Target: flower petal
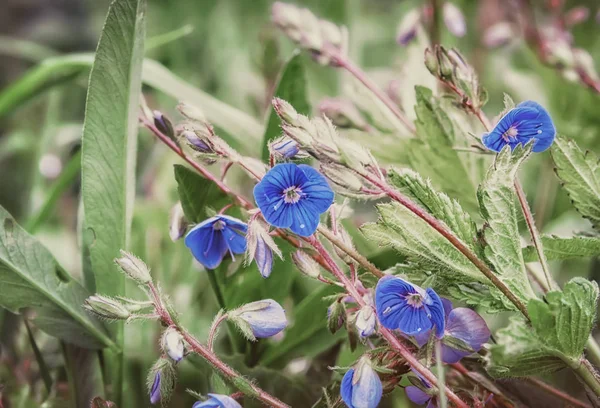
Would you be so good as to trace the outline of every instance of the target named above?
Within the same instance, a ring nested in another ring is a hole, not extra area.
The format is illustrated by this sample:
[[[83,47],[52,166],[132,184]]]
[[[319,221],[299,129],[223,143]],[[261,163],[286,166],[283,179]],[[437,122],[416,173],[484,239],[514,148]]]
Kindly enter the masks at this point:
[[[353,369],[348,370],[343,377],[341,384],[340,392],[342,400],[344,401],[349,408],[355,408],[352,403],[352,399],[353,387],[352,381],[354,374],[355,369],[351,368]]]
[[[289,211],[293,218],[292,223],[290,227],[291,231],[303,237],[307,237],[313,234],[316,230],[318,226],[320,217],[318,212],[315,212],[311,207],[309,203],[306,203],[304,199],[302,199],[294,204],[289,204]]]
[[[405,392],[409,400],[418,405],[424,405],[431,400],[431,396],[423,391],[419,388],[413,385],[405,387]]]
[[[216,231],[212,228],[212,224],[207,224],[204,222],[191,229],[186,236],[184,241],[186,245],[191,251],[196,260],[209,269],[214,269],[220,264],[224,254],[227,250],[227,248],[224,244],[220,231]]]
[[[444,334],[446,324],[444,307],[443,303],[441,299],[433,289],[429,288],[426,290],[427,296],[428,295],[425,302],[428,307],[432,324],[436,326],[436,334],[438,338],[442,338]]]
[[[474,351],[479,351],[484,343],[488,342],[491,334],[484,319],[473,310],[466,308],[455,308],[449,315],[446,328],[446,334],[459,339],[468,344]],[[458,350],[452,349],[446,346],[443,350],[442,355],[443,361],[449,363],[455,363],[470,353]]]
[[[246,240],[245,236],[241,235],[233,229],[225,227],[222,231],[223,239],[227,246],[230,251],[235,254],[241,254],[245,252],[246,248]]]
[[[519,104],[517,107],[522,107],[535,109],[537,112],[536,118],[531,122],[532,127],[523,129],[524,132],[535,132],[530,134],[536,140],[532,150],[535,152],[541,152],[549,148],[555,139],[556,133],[556,129],[550,116],[546,109],[539,104],[533,101],[526,101]]]
[[[226,215],[223,214],[216,217],[214,217],[224,221],[227,226],[240,231],[246,234],[248,226],[247,223],[240,220],[236,218]]]
[[[220,403],[219,408],[242,408],[240,404],[234,399],[226,395],[216,394],[209,393],[208,396],[217,401]]]
[[[407,303],[404,295],[415,292],[414,286],[400,278],[393,276],[385,276],[378,282],[375,293],[375,300],[377,315],[382,325],[389,329],[397,329],[399,324],[400,316],[400,312]]]
[[[381,400],[382,394],[382,383],[377,373],[372,369],[370,365],[365,365],[360,371],[360,377],[352,390],[352,406],[355,408],[376,408]]]
[[[416,335],[424,331],[429,331],[432,327],[432,322],[429,317],[426,309],[422,307],[418,308],[406,304],[406,305],[397,311],[398,320],[397,325],[397,329],[408,335]]]
[[[316,211],[320,214],[326,211],[332,205],[334,198],[334,193],[328,183],[326,178],[314,168],[304,164],[302,164],[297,167],[305,174],[307,181],[300,186],[303,194],[304,194],[303,201],[309,201],[314,209]]]

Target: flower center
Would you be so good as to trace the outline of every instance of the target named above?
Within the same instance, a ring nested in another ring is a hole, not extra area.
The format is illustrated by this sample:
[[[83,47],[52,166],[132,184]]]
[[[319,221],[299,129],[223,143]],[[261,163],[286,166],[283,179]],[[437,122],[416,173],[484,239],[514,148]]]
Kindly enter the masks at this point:
[[[416,293],[412,293],[405,296],[405,298],[407,302],[407,304],[415,308],[419,308],[423,307],[423,298],[420,294]]]
[[[302,191],[299,187],[293,186],[286,188],[283,192],[283,198],[285,203],[289,203],[294,204],[298,202],[302,196]]]
[[[220,220],[217,220],[213,225],[213,229],[219,231],[224,229],[226,225],[224,221]]]
[[[518,130],[515,126],[511,126],[502,136],[503,139],[507,142],[509,142],[509,139],[514,138],[516,138],[518,134]]]

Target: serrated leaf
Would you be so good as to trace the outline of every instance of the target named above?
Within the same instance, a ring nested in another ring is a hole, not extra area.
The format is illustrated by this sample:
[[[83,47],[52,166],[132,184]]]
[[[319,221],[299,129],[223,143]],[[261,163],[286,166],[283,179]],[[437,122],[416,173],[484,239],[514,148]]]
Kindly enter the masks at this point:
[[[489,353],[486,368],[490,375],[497,378],[536,375],[558,371],[567,365],[540,341],[530,327],[521,318],[513,317],[509,325],[495,333],[496,344],[489,345]]]
[[[600,256],[600,238],[596,237],[577,236],[568,238],[553,236],[542,236],[542,243],[547,260],[562,260],[576,258]],[[523,249],[523,255],[525,262],[534,262],[538,260],[537,252],[534,246],[528,246]]]
[[[0,206],[0,282],[0,306],[16,313],[25,308],[32,308],[36,311],[34,322],[40,329],[53,336],[82,347],[95,349],[108,346],[116,347],[102,323],[86,313],[82,307],[84,301],[90,294],[79,283],[69,276],[55,260],[47,249],[20,227],[5,209]]]
[[[288,60],[284,67],[274,95],[290,103],[299,114],[309,115],[311,112],[311,107],[308,101],[305,70],[301,53],[295,52],[293,56]],[[263,138],[262,159],[266,161],[269,159],[269,152],[268,145],[269,141],[282,134],[280,129],[281,119],[271,107]]]
[[[113,260],[118,257],[120,249],[127,249],[132,218],[135,190],[135,171],[139,105],[144,45],[145,0],[116,0],[111,3],[98,45],[89,81],[82,140],[82,193],[85,217],[85,230],[93,234],[93,241],[89,247],[90,259],[97,291],[105,295],[125,295],[125,278],[114,265]],[[122,392],[123,364],[123,353],[109,357],[109,377],[112,382],[115,402],[120,405]],[[123,345],[123,324],[112,324],[117,344]]]
[[[209,217],[208,210],[211,208],[217,211],[226,204],[228,200],[226,195],[212,182],[204,178],[194,171],[183,165],[175,165],[174,169],[178,192],[184,213],[187,220],[192,223],[200,223]]]
[[[415,110],[417,115],[416,126],[418,137],[409,157],[412,166],[421,174],[432,179],[433,183],[455,199],[460,199],[467,209],[476,209],[476,190],[469,170],[455,149],[457,137],[453,121],[444,110],[440,103],[427,88],[416,86],[416,93],[417,104]]]
[[[548,347],[556,350],[572,358],[577,359],[581,356],[596,319],[596,306],[598,295],[598,286],[596,282],[592,282],[580,277],[576,277],[567,283],[561,291],[548,292],[545,296],[545,301],[534,299],[530,300],[527,306],[533,326],[539,339]]]
[[[486,256],[503,282],[521,299],[525,300],[535,297],[528,280],[522,252],[518,223],[520,209],[517,207],[514,183],[518,169],[531,152],[531,144],[526,147],[518,146],[511,152],[510,146],[506,146],[497,156],[493,165],[489,170],[484,181],[479,188],[478,195],[481,213],[487,225],[483,232],[487,245],[485,249]]]
[[[551,152],[556,168],[556,173],[561,180],[575,207],[581,214],[585,218],[589,219],[596,229],[600,226],[600,164],[597,156],[589,152],[584,153],[574,141],[558,136],[555,141],[552,147]]]
[[[361,230],[366,237],[375,241],[384,246],[390,246],[408,258],[411,263],[418,265],[423,270],[443,276],[451,277],[456,282],[479,282],[487,284],[487,280],[471,262],[440,234],[406,208],[396,203],[377,205],[380,217],[377,223],[369,223],[362,226]]]
[[[417,173],[409,169],[395,169],[391,168],[388,173],[388,178],[391,184],[407,195],[428,212],[435,217],[445,223],[447,227],[473,251],[479,255],[482,255],[482,249],[478,242],[477,231],[477,226],[472,220],[469,214],[464,211],[458,201],[450,198],[444,193],[436,191],[429,180],[425,180]]]

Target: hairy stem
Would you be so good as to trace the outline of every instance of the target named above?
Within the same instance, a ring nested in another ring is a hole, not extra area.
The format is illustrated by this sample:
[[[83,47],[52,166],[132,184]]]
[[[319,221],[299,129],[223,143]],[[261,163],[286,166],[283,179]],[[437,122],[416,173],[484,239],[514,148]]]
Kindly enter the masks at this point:
[[[219,357],[206,347],[186,330],[175,322],[165,306],[159,293],[155,285],[151,281],[148,285],[156,310],[164,324],[168,326],[173,327],[179,332],[190,347],[191,350],[202,357],[213,367],[217,370],[241,391],[246,395],[261,400],[266,406],[278,408],[290,408],[288,405],[268,393],[244,377],[225,363],[219,359]]]
[[[597,397],[600,397],[600,379],[597,373],[594,368],[588,360],[582,359],[580,364],[572,369],[577,373],[579,377],[591,390]]]
[[[208,338],[207,343],[209,350],[213,351],[213,347],[214,341],[218,332],[219,326],[222,322],[228,318],[228,315],[221,310],[213,322],[210,329]]]
[[[399,340],[391,331],[379,324],[379,332],[388,342],[392,348],[397,351],[407,362],[410,366],[434,386],[439,387],[443,386],[448,399],[452,401],[458,408],[467,408],[468,406],[457,395],[444,385],[439,383],[437,377],[418,360]],[[366,304],[359,292],[350,280],[339,267],[315,235],[306,239],[326,261],[330,270],[343,285],[345,289],[361,307]]]

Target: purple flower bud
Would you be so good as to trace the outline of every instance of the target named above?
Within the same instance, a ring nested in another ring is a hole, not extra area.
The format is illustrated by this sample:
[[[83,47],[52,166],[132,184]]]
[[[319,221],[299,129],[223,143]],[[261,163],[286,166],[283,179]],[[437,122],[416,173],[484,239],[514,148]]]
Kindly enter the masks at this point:
[[[284,137],[277,140],[270,144],[270,150],[272,154],[278,158],[283,159],[289,159],[294,157],[298,154],[300,150],[298,146],[297,142],[288,137]]]
[[[405,46],[416,37],[417,31],[422,18],[420,9],[411,9],[408,13],[404,15],[398,26],[397,31],[396,40],[400,45]]]
[[[355,367],[346,372],[342,380],[340,393],[343,401],[350,408],[376,408],[381,400],[383,389],[381,381],[379,377],[372,367],[368,358],[363,357]]]
[[[259,270],[261,274],[264,278],[268,278],[270,276],[273,264],[273,252],[269,246],[265,242],[261,237],[258,237],[256,251],[254,257]]]
[[[161,398],[161,374],[160,372],[156,372],[153,384],[152,385],[150,392],[150,400],[151,404],[155,404],[159,402]]]
[[[450,32],[454,35],[458,37],[463,37],[466,33],[466,24],[464,16],[461,10],[454,4],[449,2],[445,2],[443,8],[443,14],[444,22]]]
[[[174,139],[175,134],[173,126],[170,120],[161,112],[157,110],[153,110],[154,123],[157,129],[162,133],[168,136],[169,138]]]
[[[186,139],[190,145],[193,149],[202,153],[214,153],[213,148],[205,141],[198,137],[194,131],[186,130],[181,133]]]
[[[205,401],[199,401],[193,404],[192,408],[242,408],[240,404],[235,400],[227,395],[215,394],[207,394],[210,398]]]
[[[254,337],[259,338],[267,338],[275,335],[282,331],[288,324],[284,309],[275,301],[271,299],[267,299],[249,303],[233,311],[229,312],[229,318],[235,322],[238,319],[244,322],[248,325]]]

